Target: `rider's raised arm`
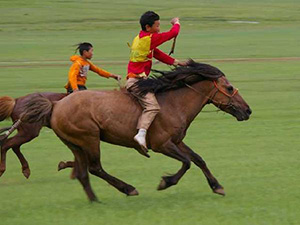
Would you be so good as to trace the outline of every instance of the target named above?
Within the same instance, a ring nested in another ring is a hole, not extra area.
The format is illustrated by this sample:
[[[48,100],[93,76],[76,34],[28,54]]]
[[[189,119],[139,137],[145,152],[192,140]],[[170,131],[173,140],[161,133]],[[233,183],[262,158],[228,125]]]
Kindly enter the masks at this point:
[[[165,42],[174,38],[179,34],[180,29],[180,25],[181,24],[177,23],[172,26],[172,27],[169,31],[160,33],[154,33],[151,38],[151,44],[150,49],[153,49],[157,47]]]

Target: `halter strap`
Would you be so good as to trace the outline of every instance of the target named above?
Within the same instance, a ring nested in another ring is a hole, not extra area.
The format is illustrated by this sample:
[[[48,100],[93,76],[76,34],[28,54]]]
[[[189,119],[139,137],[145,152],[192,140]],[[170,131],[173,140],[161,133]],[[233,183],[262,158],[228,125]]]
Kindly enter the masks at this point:
[[[214,98],[218,92],[220,92],[226,96],[230,98],[229,99],[228,103],[224,106],[228,107],[233,107],[233,105],[231,103],[232,97],[233,97],[238,93],[238,89],[237,87],[231,95],[227,93],[223,90],[219,88],[215,80],[214,82],[213,80],[214,86],[217,90],[213,95],[212,97],[209,97],[203,94],[191,86],[187,84],[185,84],[187,87],[193,90],[197,93],[207,98],[209,102],[212,102],[216,104],[217,106],[218,107],[222,105],[222,104],[225,105],[224,104],[215,100],[214,99]]]
[[[228,97],[232,98],[232,97],[238,93],[238,89],[237,87],[231,95],[227,93],[223,90],[218,87],[216,81],[213,81],[214,85],[218,90],[219,91]]]

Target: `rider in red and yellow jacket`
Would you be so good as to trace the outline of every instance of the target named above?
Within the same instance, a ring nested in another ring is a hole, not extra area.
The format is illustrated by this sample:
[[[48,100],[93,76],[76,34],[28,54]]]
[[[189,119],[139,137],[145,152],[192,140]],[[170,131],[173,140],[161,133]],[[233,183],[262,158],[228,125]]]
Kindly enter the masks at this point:
[[[161,51],[157,47],[165,42],[174,38],[177,36],[180,30],[179,18],[173,18],[171,21],[172,27],[169,31],[160,33],[160,24],[159,15],[152,11],[148,11],[141,16],[140,21],[141,27],[142,29],[139,34],[135,37],[131,46],[130,60],[128,64],[128,68],[126,89],[134,96],[137,98],[143,109],[142,115],[139,117],[137,128],[138,132],[134,139],[140,146],[142,150],[141,153],[148,157],[146,139],[145,139],[147,131],[160,109],[159,105],[154,94],[149,92],[145,95],[141,95],[137,89],[133,88],[135,83],[140,79],[146,79],[151,71],[153,57],[162,62],[169,65],[186,65],[186,62],[180,62]]]
[[[134,38],[131,48],[130,60],[128,66],[128,73],[127,78],[136,78],[138,74],[144,73],[148,76],[151,70],[152,64],[152,59],[153,57],[162,62],[169,65],[177,65],[178,61],[161,51],[157,47],[167,41],[177,36],[180,30],[179,19],[173,26],[170,31],[167,32],[159,33],[159,24],[156,32],[152,33],[146,30],[141,30],[138,36]]]

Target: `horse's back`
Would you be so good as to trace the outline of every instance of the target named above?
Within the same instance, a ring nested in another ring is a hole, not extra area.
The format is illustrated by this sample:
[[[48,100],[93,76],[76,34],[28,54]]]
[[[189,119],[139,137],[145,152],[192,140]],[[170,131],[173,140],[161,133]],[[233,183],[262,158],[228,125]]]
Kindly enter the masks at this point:
[[[81,91],[71,94],[65,98],[58,102],[56,107],[60,107],[63,105],[65,109],[74,110],[74,107],[87,107],[87,109],[92,110],[96,107],[105,110],[117,110],[119,111],[123,109],[128,109],[132,107],[137,107],[139,106],[127,92],[113,90],[93,91],[88,90],[84,91]]]

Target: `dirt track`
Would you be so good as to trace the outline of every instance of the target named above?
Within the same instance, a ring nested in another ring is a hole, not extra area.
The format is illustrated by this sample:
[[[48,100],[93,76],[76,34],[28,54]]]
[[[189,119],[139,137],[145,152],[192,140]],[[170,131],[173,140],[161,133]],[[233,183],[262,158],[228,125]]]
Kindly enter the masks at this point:
[[[70,65],[70,61],[48,60],[36,60],[32,61],[4,61],[0,62],[0,68],[13,68],[34,67],[64,67]],[[220,62],[224,63],[231,62],[229,63],[238,62],[252,62],[273,61],[300,61],[300,57],[279,57],[277,58],[238,58],[216,59],[194,59],[195,61],[202,62]],[[107,61],[102,61],[96,60],[92,62],[96,63],[94,64],[107,65],[125,65],[129,62],[127,60]]]

